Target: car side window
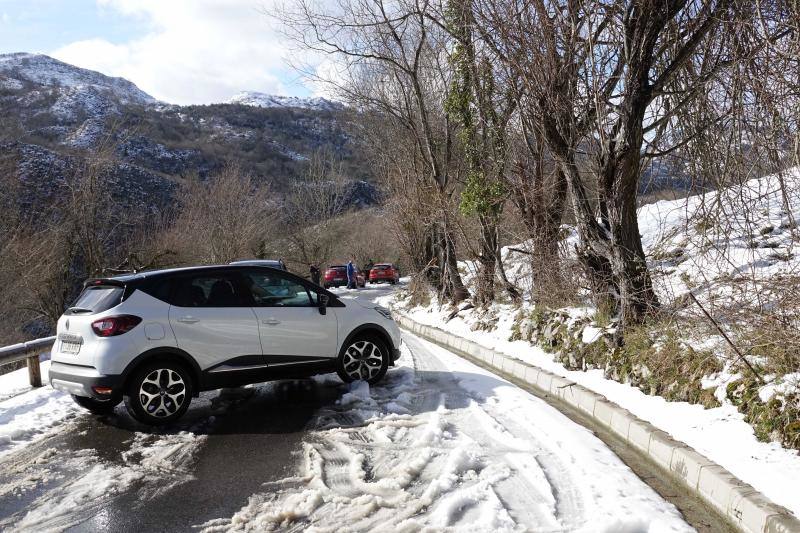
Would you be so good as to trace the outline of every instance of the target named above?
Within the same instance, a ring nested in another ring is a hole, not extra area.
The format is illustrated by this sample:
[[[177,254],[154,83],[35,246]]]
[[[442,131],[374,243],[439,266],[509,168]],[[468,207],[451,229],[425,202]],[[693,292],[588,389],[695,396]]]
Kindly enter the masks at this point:
[[[173,305],[181,307],[237,307],[245,305],[237,288],[236,278],[222,274],[201,274],[182,278],[175,281],[175,291],[173,295]]]
[[[282,276],[276,272],[249,271],[244,274],[245,285],[249,288],[254,306],[259,307],[305,307],[314,306],[312,299],[304,285],[288,278]]]

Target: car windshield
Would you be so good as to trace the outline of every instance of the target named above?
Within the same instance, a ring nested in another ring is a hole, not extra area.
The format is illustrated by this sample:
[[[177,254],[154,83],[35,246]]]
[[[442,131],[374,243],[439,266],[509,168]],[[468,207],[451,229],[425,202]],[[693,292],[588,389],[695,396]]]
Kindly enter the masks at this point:
[[[119,304],[121,301],[124,290],[122,287],[105,285],[86,287],[75,302],[67,309],[67,314],[93,314],[105,311]]]

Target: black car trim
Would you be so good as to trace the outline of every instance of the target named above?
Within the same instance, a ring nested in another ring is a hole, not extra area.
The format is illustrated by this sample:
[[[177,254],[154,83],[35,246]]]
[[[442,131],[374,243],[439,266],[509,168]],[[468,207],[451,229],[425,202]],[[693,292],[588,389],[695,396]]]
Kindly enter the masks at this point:
[[[58,369],[51,366],[48,375],[48,379],[51,383],[54,380],[71,383],[77,383],[84,386],[84,389],[90,391],[94,399],[108,399],[110,395],[101,395],[94,392],[93,387],[109,387],[113,390],[115,394],[120,394],[124,381],[123,375],[108,375],[86,376],[78,374],[63,372]],[[86,366],[67,363],[59,362],[59,366],[68,367],[79,367],[86,368]]]
[[[243,365],[235,366],[222,364],[220,365],[216,365],[212,368],[206,370],[205,372],[209,373],[230,372],[234,372],[248,370],[253,370],[257,369],[266,368],[268,365],[261,363],[263,364]]]
[[[176,278],[194,275],[201,273],[208,275],[212,275],[220,273],[238,273],[244,270],[255,269],[265,269],[276,273],[302,285],[308,290],[320,294],[326,294],[329,298],[328,307],[345,307],[345,305],[336,295],[325,288],[288,271],[262,265],[251,265],[241,264],[237,265],[202,266],[146,272],[133,275],[121,276],[117,279],[107,278],[126,288],[123,300],[127,298],[128,293],[141,287],[150,286],[157,281],[164,279]],[[243,302],[241,307],[253,307],[253,305]]]
[[[215,372],[203,371],[200,376],[201,390],[210,390],[227,387],[235,387],[249,384],[260,383],[283,379],[304,379],[317,374],[328,373],[335,370],[335,359],[330,358],[323,360],[288,363],[284,365],[269,365],[257,368],[244,368],[240,370],[229,372]]]
[[[213,371],[218,367],[224,366],[231,367],[235,367],[239,366],[243,367],[260,366],[265,366],[266,362],[265,357],[261,354],[254,354],[252,355],[244,355],[225,360],[206,369],[206,371]]]
[[[269,367],[295,365],[303,365],[313,363],[324,363],[333,359],[329,357],[288,355],[259,355],[250,355],[240,356],[226,360],[204,370],[207,373],[228,372],[260,369]]]
[[[193,357],[183,350],[176,347],[159,347],[145,351],[131,361],[122,372],[122,386],[126,383],[129,376],[136,368],[152,359],[161,358],[175,358],[187,365],[189,370],[196,385],[198,385],[201,373],[201,369]],[[195,398],[198,395],[200,387],[196,386],[193,389]]]

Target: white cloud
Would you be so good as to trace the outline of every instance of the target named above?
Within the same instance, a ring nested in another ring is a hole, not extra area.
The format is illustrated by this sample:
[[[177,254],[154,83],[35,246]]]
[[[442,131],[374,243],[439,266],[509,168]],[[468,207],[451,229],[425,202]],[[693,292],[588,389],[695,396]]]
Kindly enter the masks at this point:
[[[100,9],[114,9],[126,16],[139,18],[151,28],[146,34],[128,42],[114,43],[104,39],[91,39],[71,43],[53,52],[53,56],[65,62],[131,80],[143,90],[157,98],[172,103],[184,104],[222,102],[243,89],[283,95],[297,93],[300,88],[291,86],[297,76],[288,70],[284,61],[290,52],[263,11],[271,8],[271,0],[261,3],[253,0],[97,0]]]

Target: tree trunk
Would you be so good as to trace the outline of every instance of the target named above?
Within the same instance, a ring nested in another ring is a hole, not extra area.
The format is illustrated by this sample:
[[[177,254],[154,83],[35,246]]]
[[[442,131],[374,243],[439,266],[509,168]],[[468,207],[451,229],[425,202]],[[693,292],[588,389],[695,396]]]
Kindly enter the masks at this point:
[[[553,143],[554,152],[568,187],[572,210],[575,217],[580,243],[576,250],[579,262],[582,266],[590,287],[595,306],[599,309],[607,310],[611,314],[616,314],[618,293],[615,283],[614,272],[610,259],[611,247],[608,230],[597,221],[573,157],[574,151],[570,151],[563,143]]]
[[[613,245],[612,249],[611,262],[615,283],[619,292],[619,311],[622,324],[631,324],[640,323],[660,306],[653,288],[639,231],[636,204],[637,189],[640,166],[637,147],[633,147],[618,163],[612,189],[613,201],[608,202],[608,222]]]
[[[497,227],[495,217],[479,216],[479,220],[481,228],[480,236],[481,242],[481,247],[478,258],[479,267],[477,276],[474,301],[476,305],[483,307],[489,305],[494,301],[495,295],[495,271],[497,260]]]

